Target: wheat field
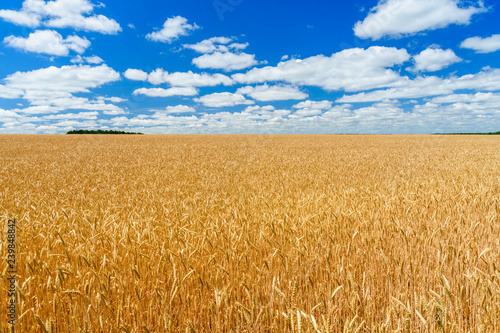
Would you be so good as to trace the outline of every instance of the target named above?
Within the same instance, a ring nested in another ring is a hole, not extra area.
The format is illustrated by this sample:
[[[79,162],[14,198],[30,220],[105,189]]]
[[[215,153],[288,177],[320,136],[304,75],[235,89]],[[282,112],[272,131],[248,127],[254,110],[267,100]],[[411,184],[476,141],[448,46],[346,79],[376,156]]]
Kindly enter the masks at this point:
[[[6,231],[8,218],[16,218],[17,266],[17,332],[500,332],[500,138],[493,136],[256,136],[160,136],[80,135],[26,136],[4,135],[0,137],[0,214],[2,223],[0,299],[7,299]],[[6,306],[2,305],[0,332],[11,332],[6,317]]]

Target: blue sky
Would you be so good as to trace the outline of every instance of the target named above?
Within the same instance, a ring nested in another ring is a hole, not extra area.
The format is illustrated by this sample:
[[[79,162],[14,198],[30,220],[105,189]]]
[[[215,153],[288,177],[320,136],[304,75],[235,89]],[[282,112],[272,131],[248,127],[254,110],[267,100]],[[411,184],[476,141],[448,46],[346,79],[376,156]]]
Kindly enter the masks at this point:
[[[321,1],[201,0],[170,1],[86,0],[3,0],[0,7],[0,133],[62,133],[74,129],[116,129],[156,134],[171,133],[336,133],[397,134],[496,131],[500,130],[500,28],[496,3],[492,1],[424,0],[393,0],[342,2]]]

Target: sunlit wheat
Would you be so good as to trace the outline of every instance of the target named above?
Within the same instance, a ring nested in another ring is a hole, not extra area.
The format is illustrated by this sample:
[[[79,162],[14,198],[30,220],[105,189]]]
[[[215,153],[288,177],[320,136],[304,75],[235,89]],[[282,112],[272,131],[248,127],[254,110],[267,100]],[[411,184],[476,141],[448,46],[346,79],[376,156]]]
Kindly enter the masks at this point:
[[[497,137],[459,136],[83,136],[0,136],[0,216],[17,218],[18,291],[17,296],[17,332],[500,332],[500,141]],[[0,291],[6,295],[6,262],[2,261]],[[8,332],[7,320],[1,320],[0,331]],[[5,259],[5,241],[0,250]]]

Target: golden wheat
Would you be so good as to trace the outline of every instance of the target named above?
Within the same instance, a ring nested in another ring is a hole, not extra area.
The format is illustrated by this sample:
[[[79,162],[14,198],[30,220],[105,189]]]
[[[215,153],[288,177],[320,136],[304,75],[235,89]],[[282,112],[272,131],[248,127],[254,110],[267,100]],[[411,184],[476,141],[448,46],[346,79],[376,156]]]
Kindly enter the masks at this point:
[[[5,228],[8,217],[17,218],[17,332],[456,332],[500,332],[500,138],[481,136],[81,136],[0,136],[0,214],[2,218],[1,258],[6,258]],[[7,295],[6,260],[1,263],[0,299]],[[0,331],[8,332],[7,319],[0,321]]]

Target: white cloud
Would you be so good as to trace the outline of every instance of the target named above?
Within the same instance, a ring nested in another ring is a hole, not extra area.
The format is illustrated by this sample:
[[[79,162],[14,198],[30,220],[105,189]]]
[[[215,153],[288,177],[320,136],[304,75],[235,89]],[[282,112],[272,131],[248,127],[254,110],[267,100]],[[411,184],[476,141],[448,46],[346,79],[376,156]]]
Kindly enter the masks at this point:
[[[125,73],[124,74],[125,77],[130,80],[141,81],[146,81],[148,77],[148,73],[145,72],[141,70],[135,69],[127,69]]]
[[[12,23],[16,25],[25,26],[33,28],[40,26],[41,16],[35,13],[26,12],[22,11],[6,10],[0,10],[0,17],[6,21]]]
[[[10,111],[14,111],[19,113],[28,114],[42,114],[57,113],[63,110],[63,108],[51,106],[52,105],[34,105],[36,106],[32,106],[21,109],[13,109]]]
[[[262,110],[254,112],[245,111],[232,113],[223,111],[222,112],[208,113],[198,116],[173,116],[162,112],[158,112],[151,116],[145,117],[142,115],[129,119],[125,117],[117,117],[109,121],[110,126],[128,126],[147,133],[247,133],[257,133],[266,132],[271,133],[277,131],[286,119],[286,117],[290,112],[287,110],[263,110],[267,108],[263,106]]]
[[[276,110],[273,106],[269,105],[265,106],[252,105],[245,108],[245,110],[240,113],[236,113],[237,115],[250,121],[255,121],[253,120],[276,122],[274,121],[282,120],[292,112],[290,110],[280,109]]]
[[[230,49],[238,50],[242,50],[247,48],[249,45],[248,41],[247,43],[231,43],[229,46]]]
[[[429,89],[430,90],[442,88],[440,89],[448,89],[452,91],[467,89],[473,90],[500,91],[500,69],[494,69],[484,68],[481,72],[474,74],[470,74],[459,77],[452,77],[448,79],[438,79],[439,83]],[[430,91],[431,94],[428,96],[438,95]]]
[[[60,17],[47,21],[46,24],[48,27],[59,28],[73,28],[79,30],[94,32],[98,32],[104,34],[116,34],[122,30],[119,24],[114,20],[108,18],[102,15],[96,15],[89,17],[85,17],[81,15],[76,15],[72,16],[68,16]]]
[[[21,97],[24,93],[24,90],[17,88],[7,87],[9,86],[0,85],[0,98],[13,99]]]
[[[69,119],[78,119],[93,120],[97,119],[98,113],[99,112],[94,111],[90,112],[69,113],[62,114],[52,115],[47,115],[39,118],[42,120],[48,120]]]
[[[176,72],[164,75],[163,77],[163,81],[173,86],[189,86],[196,87],[215,86],[220,85],[229,86],[234,84],[233,80],[227,76],[222,74],[209,74],[205,73],[199,74],[190,71],[186,72]]]
[[[76,64],[81,64],[85,63],[85,59],[80,55],[78,55],[74,57],[70,60],[71,63]]]
[[[500,119],[500,103],[497,95],[495,100],[471,102],[460,102],[449,104],[438,104],[431,102],[426,103],[422,105],[415,105],[412,111],[413,117],[420,119],[421,122],[425,122],[427,126],[431,128],[439,126],[434,132],[478,132],[478,128],[484,128],[479,131],[498,131],[497,127]]]
[[[434,103],[416,104],[412,109],[404,108],[397,102],[388,101],[357,108],[349,104],[337,105],[321,114],[320,109],[300,109],[293,113],[288,110],[276,110],[271,106],[250,106],[239,112],[220,111],[193,115],[180,115],[174,116],[164,111],[159,111],[152,115],[146,114],[135,115],[131,118],[123,117],[116,117],[109,120],[102,120],[100,124],[148,133],[253,133],[393,133],[419,133],[446,132],[487,131],[493,131],[500,120],[500,112],[497,103],[487,102],[455,103],[448,105],[441,105]]]
[[[341,98],[336,100],[336,103],[347,103],[370,102],[381,101],[389,99],[405,99],[426,97],[434,95],[447,94],[452,92],[449,87],[443,86],[440,78],[430,76],[425,78],[419,77],[412,81],[406,80],[407,84],[406,86],[360,93],[352,95],[345,95]]]
[[[454,94],[436,97],[429,102],[438,104],[457,103],[468,103],[487,102],[491,102],[500,103],[500,94],[496,93],[496,94],[491,92],[485,93],[479,92],[474,94]]]
[[[298,103],[292,107],[298,109],[294,114],[294,116],[308,117],[312,116],[316,116],[322,114],[324,110],[331,109],[332,106],[332,102],[327,100],[319,101],[314,101],[309,100]]]
[[[242,94],[236,93],[222,92],[224,93],[215,93],[208,95],[201,96],[200,98],[195,98],[194,101],[202,104],[208,107],[227,107],[244,104],[254,104],[254,102],[246,99]]]
[[[104,100],[110,101],[114,103],[126,102],[128,100],[118,97],[98,97],[98,100],[106,101]]]
[[[234,39],[226,37],[213,37],[202,41],[196,44],[184,44],[183,47],[186,48],[191,49],[199,53],[211,53],[217,51],[221,52],[225,52],[229,51],[229,47],[226,44],[230,43]]]
[[[159,68],[149,73],[149,74],[141,70],[133,69],[128,69],[124,74],[125,77],[131,80],[142,81],[147,81],[150,83],[157,85],[167,83],[173,86],[182,87],[201,87],[223,85],[227,86],[235,84],[233,80],[227,76],[222,74],[210,74],[204,73],[200,74],[194,73],[190,71],[186,72],[178,72],[170,73]]]
[[[134,114],[95,121],[91,113],[64,116],[62,115],[29,117],[13,111],[0,112],[0,130],[4,133],[15,133],[20,131],[53,133],[67,131],[68,127],[83,128],[111,128],[157,134],[173,133],[177,134],[226,133],[368,133],[425,133],[448,132],[497,131],[496,125],[500,122],[499,95],[487,93],[488,96],[473,94],[456,95],[458,102],[449,99],[452,103],[440,104],[433,101],[404,108],[398,101],[389,101],[356,108],[349,104],[337,105],[323,113],[318,109],[299,109],[293,113],[288,110],[275,110],[273,106],[250,106],[239,112],[220,111],[201,114],[196,114],[187,106],[179,107],[177,111],[189,110],[192,112],[181,114],[170,113],[166,110],[158,110],[153,114]],[[178,107],[174,106],[169,109],[173,111]],[[42,118],[45,123],[40,123]]]
[[[22,98],[29,101],[30,106],[25,108],[12,110],[13,111],[25,114],[36,114],[57,113],[67,110],[87,110],[120,113],[124,113],[121,108],[113,104],[109,104],[105,102],[105,98],[99,98],[94,100],[82,97],[76,97],[72,95],[75,93],[89,93],[91,88],[96,88],[108,83],[119,80],[120,76],[117,72],[105,65],[94,67],[86,65],[55,67],[54,66],[26,72],[17,72],[4,79],[6,86],[0,86],[0,95],[4,89],[4,98]]]
[[[78,128],[84,128],[95,129],[100,128],[95,120],[84,120],[86,121],[67,119],[62,120],[54,123],[50,125],[46,125],[38,126],[37,129],[41,131],[48,130],[48,131],[61,130],[66,130]]]
[[[124,113],[123,109],[113,104],[108,104],[99,99],[93,100],[85,98],[70,96],[71,97],[37,100],[32,102],[34,105],[24,108],[11,110],[25,114],[40,114],[59,113],[66,110],[82,110],[103,111],[104,113],[111,112],[117,114],[122,114]]]
[[[166,20],[161,30],[153,32],[147,35],[146,38],[152,41],[170,43],[179,38],[179,36],[185,36],[189,35],[189,32],[200,28],[195,24],[188,24],[186,18],[179,16],[175,16]]]
[[[57,32],[52,30],[38,30],[29,34],[28,38],[9,36],[4,39],[5,44],[10,47],[29,52],[60,56],[68,56],[71,49],[72,50],[80,54],[84,53],[85,51],[91,44],[86,38],[82,38],[75,35],[69,36],[65,39]]]
[[[301,91],[298,87],[292,86],[285,86],[281,85],[269,86],[267,84],[263,85],[254,87],[250,86],[243,87],[238,89],[236,93],[244,94],[249,96],[256,100],[261,101],[293,100],[298,100],[307,98],[309,95]]]
[[[20,117],[20,115],[15,112],[8,110],[6,110],[0,109],[0,122],[7,122]]]
[[[309,108],[298,109],[294,114],[296,116],[301,116],[306,117],[319,115],[323,113],[323,110],[319,109]]]
[[[103,114],[110,115],[119,115],[129,113],[122,110],[105,110],[104,109]]]
[[[25,91],[25,95],[31,92],[34,93],[40,92],[41,96],[45,96],[49,97],[58,92],[62,94],[82,92],[89,92],[89,88],[95,88],[107,83],[119,80],[120,74],[104,64],[99,66],[93,67],[87,65],[54,67],[54,66],[26,72],[17,72],[8,76],[5,80],[8,87],[18,89]]]
[[[354,116],[355,117],[364,121],[368,122],[372,121],[376,119],[380,122],[384,120],[386,121],[388,120],[392,122],[399,118],[403,115],[403,110],[398,106],[398,102],[387,101],[387,102],[376,103],[369,106],[360,108],[353,110]]]
[[[33,28],[44,26],[56,28],[72,28],[78,30],[99,32],[105,34],[116,34],[122,30],[119,24],[114,20],[101,15],[91,15],[95,6],[88,0],[57,0],[47,2],[43,0],[24,0],[22,7],[19,11],[7,10],[0,10],[0,17],[7,21],[17,25],[26,26]]]
[[[323,113],[321,117],[322,117],[326,120],[333,119],[352,118],[353,114],[352,105],[350,104],[343,104],[341,105],[337,105],[333,107],[324,113]]]
[[[153,84],[158,85],[164,83],[166,83],[166,77],[168,77],[168,72],[163,70],[162,68],[158,68],[150,73],[148,76],[148,77],[147,81]]]
[[[195,44],[184,44],[183,47],[189,49],[191,49],[199,53],[207,54],[208,53],[219,52],[223,53],[233,51],[239,51],[244,49],[248,47],[249,43],[231,43],[233,40],[233,38],[225,37],[213,37],[208,39],[207,39]]]
[[[415,71],[426,72],[431,72],[438,71],[451,65],[452,64],[462,61],[462,59],[455,55],[455,53],[450,49],[444,50],[436,48],[428,48],[419,54],[413,57],[415,63],[415,67],[411,70]]]
[[[311,109],[317,109],[321,110],[326,109],[330,109],[332,106],[332,102],[327,100],[320,101],[316,101],[306,100],[308,101],[304,101],[292,106],[293,108],[302,109],[306,108]]]
[[[377,6],[374,7],[363,21],[358,21],[354,27],[354,32],[356,36],[360,38],[377,40],[385,36],[397,37],[415,34],[422,31],[440,29],[452,24],[468,25],[472,16],[478,13],[485,12],[486,10],[481,3],[479,7],[471,7],[459,6],[459,2],[455,0],[380,0]]]
[[[104,62],[100,57],[96,56],[82,57],[81,55],[77,55],[70,60],[71,63],[78,64],[82,64],[86,63],[91,64],[100,64]]]
[[[104,62],[104,60],[99,57],[94,55],[95,56],[83,57],[84,61],[90,64],[100,64]]]
[[[179,105],[175,106],[167,106],[165,110],[167,114],[176,113],[194,113],[197,111],[192,107],[191,107],[184,105]]]
[[[409,60],[410,56],[406,50],[400,49],[375,46],[366,49],[357,48],[344,50],[329,57],[321,55],[310,57],[302,60],[294,59],[279,63],[276,67],[270,66],[262,68],[255,68],[245,73],[234,74],[231,78],[240,83],[262,83],[268,81],[282,81],[299,85],[317,86],[329,91],[335,90],[358,91],[386,87],[397,86],[401,84],[401,77],[397,72],[387,68],[401,64]]]
[[[149,97],[159,97],[182,96],[194,96],[198,94],[198,90],[193,87],[173,87],[168,89],[158,88],[143,88],[137,89],[132,93],[135,95],[145,95]]]
[[[409,99],[451,94],[455,91],[464,89],[471,90],[494,91],[500,90],[500,69],[486,69],[478,73],[443,79],[435,76],[423,77],[418,77],[412,81],[407,78],[401,80],[401,87],[379,90],[351,95],[346,95],[335,101],[338,103],[346,103],[369,102],[382,101],[388,99]]]
[[[264,106],[254,105],[250,105],[252,106],[247,106],[244,111],[244,112],[248,113],[257,114],[261,114],[271,112],[275,110],[275,107],[271,105]]]
[[[471,49],[476,51],[476,53],[489,53],[494,52],[500,50],[500,34],[496,34],[486,38],[476,37],[466,38],[460,45],[461,48]]]
[[[254,66],[258,64],[258,62],[255,58],[255,55],[244,53],[219,52],[215,52],[210,54],[205,54],[192,60],[192,63],[199,68],[221,69],[225,71],[230,71],[239,70]]]

